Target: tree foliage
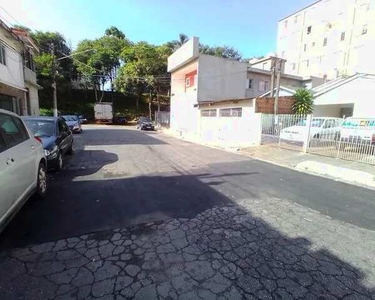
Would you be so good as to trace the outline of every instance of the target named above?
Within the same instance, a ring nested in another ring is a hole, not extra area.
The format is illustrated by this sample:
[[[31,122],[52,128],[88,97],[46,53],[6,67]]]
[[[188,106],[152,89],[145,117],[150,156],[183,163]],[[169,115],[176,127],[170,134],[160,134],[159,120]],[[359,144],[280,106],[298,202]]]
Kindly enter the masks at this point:
[[[180,33],[179,36],[180,37],[176,40],[171,41],[166,43],[166,46],[171,49],[172,52],[176,51],[178,49],[189,40],[189,38],[186,34],[182,33]]]
[[[81,82],[88,86],[93,88],[96,90],[104,89],[104,85],[109,81],[111,85],[116,75],[118,69],[121,63],[121,59],[120,55],[123,49],[131,45],[130,41],[126,39],[125,34],[123,33],[115,27],[111,27],[105,31],[105,35],[95,40],[84,40],[79,43],[73,54],[73,61],[79,73]],[[100,98],[96,92],[96,100],[100,102],[101,96]]]
[[[211,47],[207,45],[201,44],[200,47],[200,53],[205,54],[221,57],[238,61],[242,61],[242,55],[234,48],[229,46],[223,45],[225,46],[219,46]]]
[[[168,45],[158,46],[152,45],[146,42],[140,42],[129,47],[125,48],[121,54],[121,57],[124,63],[120,68],[115,83],[116,90],[126,93],[133,92],[138,95],[137,102],[137,108],[139,105],[139,100],[144,92],[148,92],[152,94],[152,96],[157,98],[164,92],[169,89],[170,79],[167,70],[167,58],[172,52]]]
[[[309,90],[305,89],[298,89],[295,94],[294,97],[295,100],[293,105],[292,108],[295,114],[302,115],[312,114],[314,109],[314,105],[313,96],[311,92]]]

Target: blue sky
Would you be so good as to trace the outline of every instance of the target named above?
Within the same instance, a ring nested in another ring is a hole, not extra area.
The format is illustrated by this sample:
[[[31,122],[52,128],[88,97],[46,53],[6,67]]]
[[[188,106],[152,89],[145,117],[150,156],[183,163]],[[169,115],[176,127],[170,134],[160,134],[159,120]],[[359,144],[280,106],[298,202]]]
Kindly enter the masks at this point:
[[[266,54],[276,49],[277,24],[278,20],[299,9],[310,4],[315,0],[266,0],[262,1],[248,0],[135,0],[63,0],[0,0],[0,5],[17,21],[33,29],[59,31],[71,42],[73,47],[81,40],[85,38],[95,38],[101,36],[106,28],[113,25],[121,29],[131,41],[146,41],[156,44],[160,44],[177,38],[179,33],[184,33],[190,36],[194,35],[199,37],[201,42],[212,46],[225,44],[236,48],[246,57]],[[0,8],[0,16],[9,22],[16,22]]]

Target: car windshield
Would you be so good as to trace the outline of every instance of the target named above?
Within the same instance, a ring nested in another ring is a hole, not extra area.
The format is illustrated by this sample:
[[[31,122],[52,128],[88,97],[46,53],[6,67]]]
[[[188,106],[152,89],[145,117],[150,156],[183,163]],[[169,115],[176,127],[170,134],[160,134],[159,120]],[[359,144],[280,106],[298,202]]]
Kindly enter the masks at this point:
[[[375,129],[375,119],[346,119],[343,124],[342,127],[351,128],[368,128]]]
[[[73,121],[78,121],[78,118],[75,116],[63,116],[63,118],[66,122]]]
[[[27,126],[34,135],[34,136],[41,137],[46,137],[53,136],[55,133],[55,125],[53,120],[39,120],[37,119],[33,120],[29,119],[31,120],[24,120]]]
[[[312,122],[312,127],[321,127],[324,122],[324,119],[313,119]],[[295,125],[298,126],[302,127],[306,126],[307,122],[307,120],[302,120],[300,121]]]

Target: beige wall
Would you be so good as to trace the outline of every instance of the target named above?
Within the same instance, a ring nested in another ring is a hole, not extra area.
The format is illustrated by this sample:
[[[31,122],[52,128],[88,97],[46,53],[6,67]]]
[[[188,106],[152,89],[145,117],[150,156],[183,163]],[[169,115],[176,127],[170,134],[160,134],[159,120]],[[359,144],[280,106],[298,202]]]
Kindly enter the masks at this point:
[[[257,97],[265,93],[270,90],[271,79],[271,75],[269,74],[264,74],[253,72],[249,72],[247,76],[248,80],[252,79],[253,81],[252,89],[246,89],[246,97],[253,98],[253,97]],[[280,80],[281,85],[295,90],[299,88],[303,86],[302,79],[300,79],[300,80],[288,78],[282,76]],[[261,90],[260,87],[260,81],[264,81],[268,82],[268,86],[267,90]],[[246,87],[248,86],[247,84]]]
[[[199,57],[198,84],[198,101],[217,101],[231,99],[238,99],[245,98],[245,88],[248,64],[249,63],[240,62],[207,55],[201,55]]]
[[[27,89],[28,87],[29,92],[30,106],[30,110],[29,114],[34,116],[38,116],[39,114],[39,105],[38,90],[35,86],[30,84],[26,84]]]
[[[204,117],[200,116],[200,121],[199,134],[200,138],[204,143],[228,147],[239,147],[259,145],[260,143],[260,132],[261,134],[260,125],[260,114],[255,114],[254,104],[254,100],[246,100],[236,103],[220,103],[209,106],[204,106],[199,108],[199,113],[203,110],[208,109],[212,110],[213,109],[217,110],[217,117]],[[220,117],[220,109],[224,108],[242,108],[242,117]]]
[[[187,89],[185,86],[185,75],[195,70],[198,70],[198,60],[196,60],[179,69],[171,74],[171,88],[170,127],[172,130],[195,135],[197,134],[198,122],[198,109],[193,106],[197,103],[197,89],[198,85],[196,80],[195,86]]]
[[[5,48],[6,65],[0,64],[0,79],[3,83],[8,84],[14,87],[19,88],[24,88],[23,63],[21,54],[22,48],[22,44],[16,41],[13,37],[9,37],[10,35],[6,30],[0,27],[0,42],[2,42]]]
[[[321,77],[326,75],[330,80],[344,74],[351,75],[357,72],[375,73],[375,60],[371,58],[375,50],[375,0],[331,0],[329,1],[321,1],[280,21],[278,25],[278,31],[277,52],[279,56],[287,59],[286,73],[294,74],[303,76],[314,75]],[[362,34],[365,25],[367,25],[367,34]],[[345,39],[341,41],[341,34],[345,32]],[[308,26],[311,26],[311,33],[308,34]],[[326,37],[327,45],[322,45]]]

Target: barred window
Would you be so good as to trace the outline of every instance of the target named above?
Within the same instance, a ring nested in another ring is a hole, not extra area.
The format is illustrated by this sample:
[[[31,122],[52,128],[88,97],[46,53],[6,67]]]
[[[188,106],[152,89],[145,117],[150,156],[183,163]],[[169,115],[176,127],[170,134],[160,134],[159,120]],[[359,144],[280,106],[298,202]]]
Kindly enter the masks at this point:
[[[220,109],[220,117],[242,117],[242,108],[228,108],[226,109]]]
[[[212,109],[208,110],[201,110],[201,116],[204,117],[216,117],[217,115],[217,110],[215,109]]]

